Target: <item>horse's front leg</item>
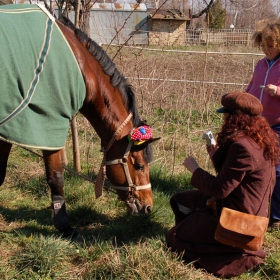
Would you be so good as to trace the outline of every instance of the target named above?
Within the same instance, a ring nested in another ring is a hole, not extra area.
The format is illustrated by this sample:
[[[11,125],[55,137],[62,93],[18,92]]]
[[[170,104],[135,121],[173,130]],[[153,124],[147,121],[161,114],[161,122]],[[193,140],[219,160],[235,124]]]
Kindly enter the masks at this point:
[[[12,144],[5,142],[1,140],[0,141],[0,185],[2,185],[4,181],[6,174],[7,163],[10,152],[12,145]]]
[[[64,197],[64,192],[63,188],[64,186],[63,177],[62,154],[62,150],[57,151],[43,151],[43,155],[45,166],[46,172],[47,182],[51,190],[51,194],[52,204],[51,203],[52,211],[52,216],[54,225],[57,229],[63,233],[63,237],[67,238],[70,237],[74,240],[78,237],[78,232],[71,228],[68,217],[66,211],[66,207]]]

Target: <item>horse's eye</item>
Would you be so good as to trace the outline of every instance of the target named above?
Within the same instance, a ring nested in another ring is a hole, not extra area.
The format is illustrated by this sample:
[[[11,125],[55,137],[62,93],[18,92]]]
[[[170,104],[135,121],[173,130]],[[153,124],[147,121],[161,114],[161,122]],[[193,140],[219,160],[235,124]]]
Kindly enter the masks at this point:
[[[144,169],[144,165],[142,164],[136,164],[135,167],[136,170],[140,170],[143,171]]]

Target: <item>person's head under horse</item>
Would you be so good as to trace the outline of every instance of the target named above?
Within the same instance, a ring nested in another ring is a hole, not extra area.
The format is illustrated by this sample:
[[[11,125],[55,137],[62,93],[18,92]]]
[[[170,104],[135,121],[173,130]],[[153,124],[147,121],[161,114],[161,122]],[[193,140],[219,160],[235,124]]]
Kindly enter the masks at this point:
[[[5,177],[8,157],[13,143],[28,147],[42,147],[48,185],[51,190],[54,227],[62,232],[64,237],[74,237],[79,234],[70,226],[65,207],[63,184],[62,146],[58,148],[43,143],[33,144],[32,134],[22,140],[21,132],[13,127],[19,128],[23,124],[18,124],[21,120],[17,116],[24,116],[28,110],[41,113],[35,117],[38,123],[45,109],[38,109],[38,102],[33,104],[41,83],[47,79],[44,89],[44,96],[46,104],[52,98],[58,99],[59,92],[53,92],[53,88],[48,88],[50,77],[46,77],[48,59],[56,54],[52,44],[56,44],[60,47],[64,47],[63,54],[59,54],[59,67],[69,62],[72,53],[78,69],[76,73],[72,66],[66,66],[63,71],[59,70],[60,75],[66,75],[66,86],[72,82],[76,96],[78,82],[71,80],[71,72],[82,77],[81,87],[84,87],[85,93],[78,109],[74,110],[69,118],[65,117],[66,112],[62,113],[63,121],[67,121],[69,126],[69,119],[79,110],[91,124],[101,139],[101,145],[104,153],[104,157],[101,170],[106,168],[106,175],[120,197],[126,204],[128,213],[147,213],[153,209],[153,198],[149,174],[149,165],[152,155],[150,143],[158,139],[152,138],[152,132],[150,127],[140,120],[136,105],[136,99],[132,88],[119,72],[112,61],[99,45],[78,29],[67,19],[63,18],[59,21],[50,19],[42,12],[47,31],[51,29],[49,36],[52,40],[48,46],[47,42],[48,36],[44,36],[44,52],[39,53],[40,59],[32,81],[32,86],[36,83],[36,90],[22,101],[24,109],[18,110],[19,106],[15,108],[16,114],[0,116],[0,184],[2,184]],[[10,22],[16,22],[15,13],[5,13],[5,11],[22,9],[18,12],[21,16],[21,25],[28,24],[33,10],[38,13],[38,5],[8,5],[1,9],[0,22],[8,21],[10,29],[16,27]],[[27,92],[21,92],[25,86],[17,86],[22,98],[27,96],[31,90]],[[62,33],[68,44],[64,43],[63,37],[56,42],[55,33]],[[104,178],[101,171],[97,179],[102,186]],[[62,104],[66,103],[63,97],[57,107],[61,110]],[[70,98],[71,105],[79,99],[75,96]],[[96,197],[102,195],[102,189],[96,189]],[[19,70],[17,79],[21,81],[22,77]],[[28,18],[25,14],[25,9],[29,9]],[[5,94],[11,96],[8,88]],[[50,138],[54,139],[56,135],[52,134]],[[68,89],[63,87],[63,94]],[[7,137],[14,134],[14,138]],[[66,138],[68,126],[64,137]],[[8,52],[3,54],[8,57]],[[24,67],[28,67],[27,61]],[[28,123],[24,129],[28,129]]]

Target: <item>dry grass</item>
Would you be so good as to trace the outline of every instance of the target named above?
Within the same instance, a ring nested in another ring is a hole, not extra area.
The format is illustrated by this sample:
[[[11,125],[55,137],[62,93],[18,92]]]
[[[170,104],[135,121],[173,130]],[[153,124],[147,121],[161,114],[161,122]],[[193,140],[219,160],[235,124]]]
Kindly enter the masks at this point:
[[[142,115],[153,127],[155,136],[160,136],[161,140],[155,144],[155,162],[177,174],[183,171],[181,164],[183,158],[188,154],[193,154],[204,168],[209,168],[209,164],[201,136],[205,130],[211,129],[214,133],[220,128],[221,118],[215,111],[220,102],[221,95],[234,90],[244,91],[250,80],[254,66],[261,56],[247,55],[235,55],[226,53],[240,52],[261,53],[257,49],[236,48],[231,49],[218,46],[208,49],[200,47],[199,52],[204,50],[204,54],[178,52],[178,49],[173,52],[156,51],[129,47],[121,49],[114,61],[120,70],[134,87],[137,94],[138,104]],[[108,51],[113,57],[118,50],[112,47]],[[189,46],[181,50],[195,50]],[[220,54],[213,54],[209,52],[220,52]]]

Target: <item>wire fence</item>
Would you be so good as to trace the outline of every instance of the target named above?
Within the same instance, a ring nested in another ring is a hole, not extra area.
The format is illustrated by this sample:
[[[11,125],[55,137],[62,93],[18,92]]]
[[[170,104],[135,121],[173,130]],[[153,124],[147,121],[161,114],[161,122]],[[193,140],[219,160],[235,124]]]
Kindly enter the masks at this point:
[[[185,34],[181,33],[173,34],[169,32],[165,32],[166,36],[163,36],[164,31],[158,32],[160,36],[153,31],[145,30],[138,30],[126,28],[122,28],[120,32],[115,28],[111,28],[97,27],[99,28],[94,28],[94,32],[91,36],[94,40],[103,44],[107,44],[111,42],[115,44],[121,44],[125,42],[129,45],[135,46],[138,45],[149,45],[156,40],[151,40],[152,36],[158,36],[157,41],[158,44],[167,46],[169,45],[173,45],[173,41],[178,45],[179,38],[185,35],[185,40],[183,40],[181,46],[186,45],[218,45],[229,46],[240,45],[250,47],[252,46],[252,36],[253,32],[251,30],[243,29],[237,29],[233,30],[227,29],[216,30],[206,29],[186,29]]]
[[[233,90],[245,91],[257,62],[263,55],[262,53],[246,52],[230,52],[227,47],[220,51],[197,51],[158,49],[140,48],[125,46],[119,54],[116,62],[130,83],[134,86],[142,116],[153,126],[155,136],[160,136],[161,140],[154,145],[155,162],[174,174],[184,172],[182,161],[186,155],[193,154],[204,168],[209,168],[209,158],[206,152],[205,144],[201,137],[204,132],[209,129],[215,132],[220,128],[222,118],[216,112],[217,107],[221,106],[220,101],[222,95]],[[242,49],[248,51],[248,48]]]
[[[211,44],[230,46],[231,45],[237,45],[252,46],[252,30],[248,29],[218,29],[220,30],[212,29],[199,29],[186,29],[186,44],[193,44],[206,45],[206,43]]]
[[[214,132],[219,129],[222,119],[216,112],[217,106],[220,106],[220,99],[223,94],[236,90],[244,91],[249,82],[256,63],[263,55],[262,53],[254,53],[252,49],[244,48],[237,52],[230,51],[229,47],[224,47],[218,51],[202,50],[198,51],[192,50],[178,50],[163,48],[159,49],[144,47],[110,45],[103,47],[110,57],[114,58],[114,62],[119,70],[133,87],[136,95],[139,110],[143,119],[147,120],[148,124],[152,125],[155,137],[162,137],[154,145],[154,160],[153,164],[157,164],[175,174],[183,172],[182,160],[188,154],[193,154],[204,168],[209,168],[209,160],[205,148],[205,144],[201,137],[204,132],[209,129]],[[93,145],[99,147],[99,140],[84,120],[80,120],[80,129],[85,132],[81,143],[81,154],[86,157],[88,161],[92,162],[97,159],[97,154],[89,155],[88,153]]]

